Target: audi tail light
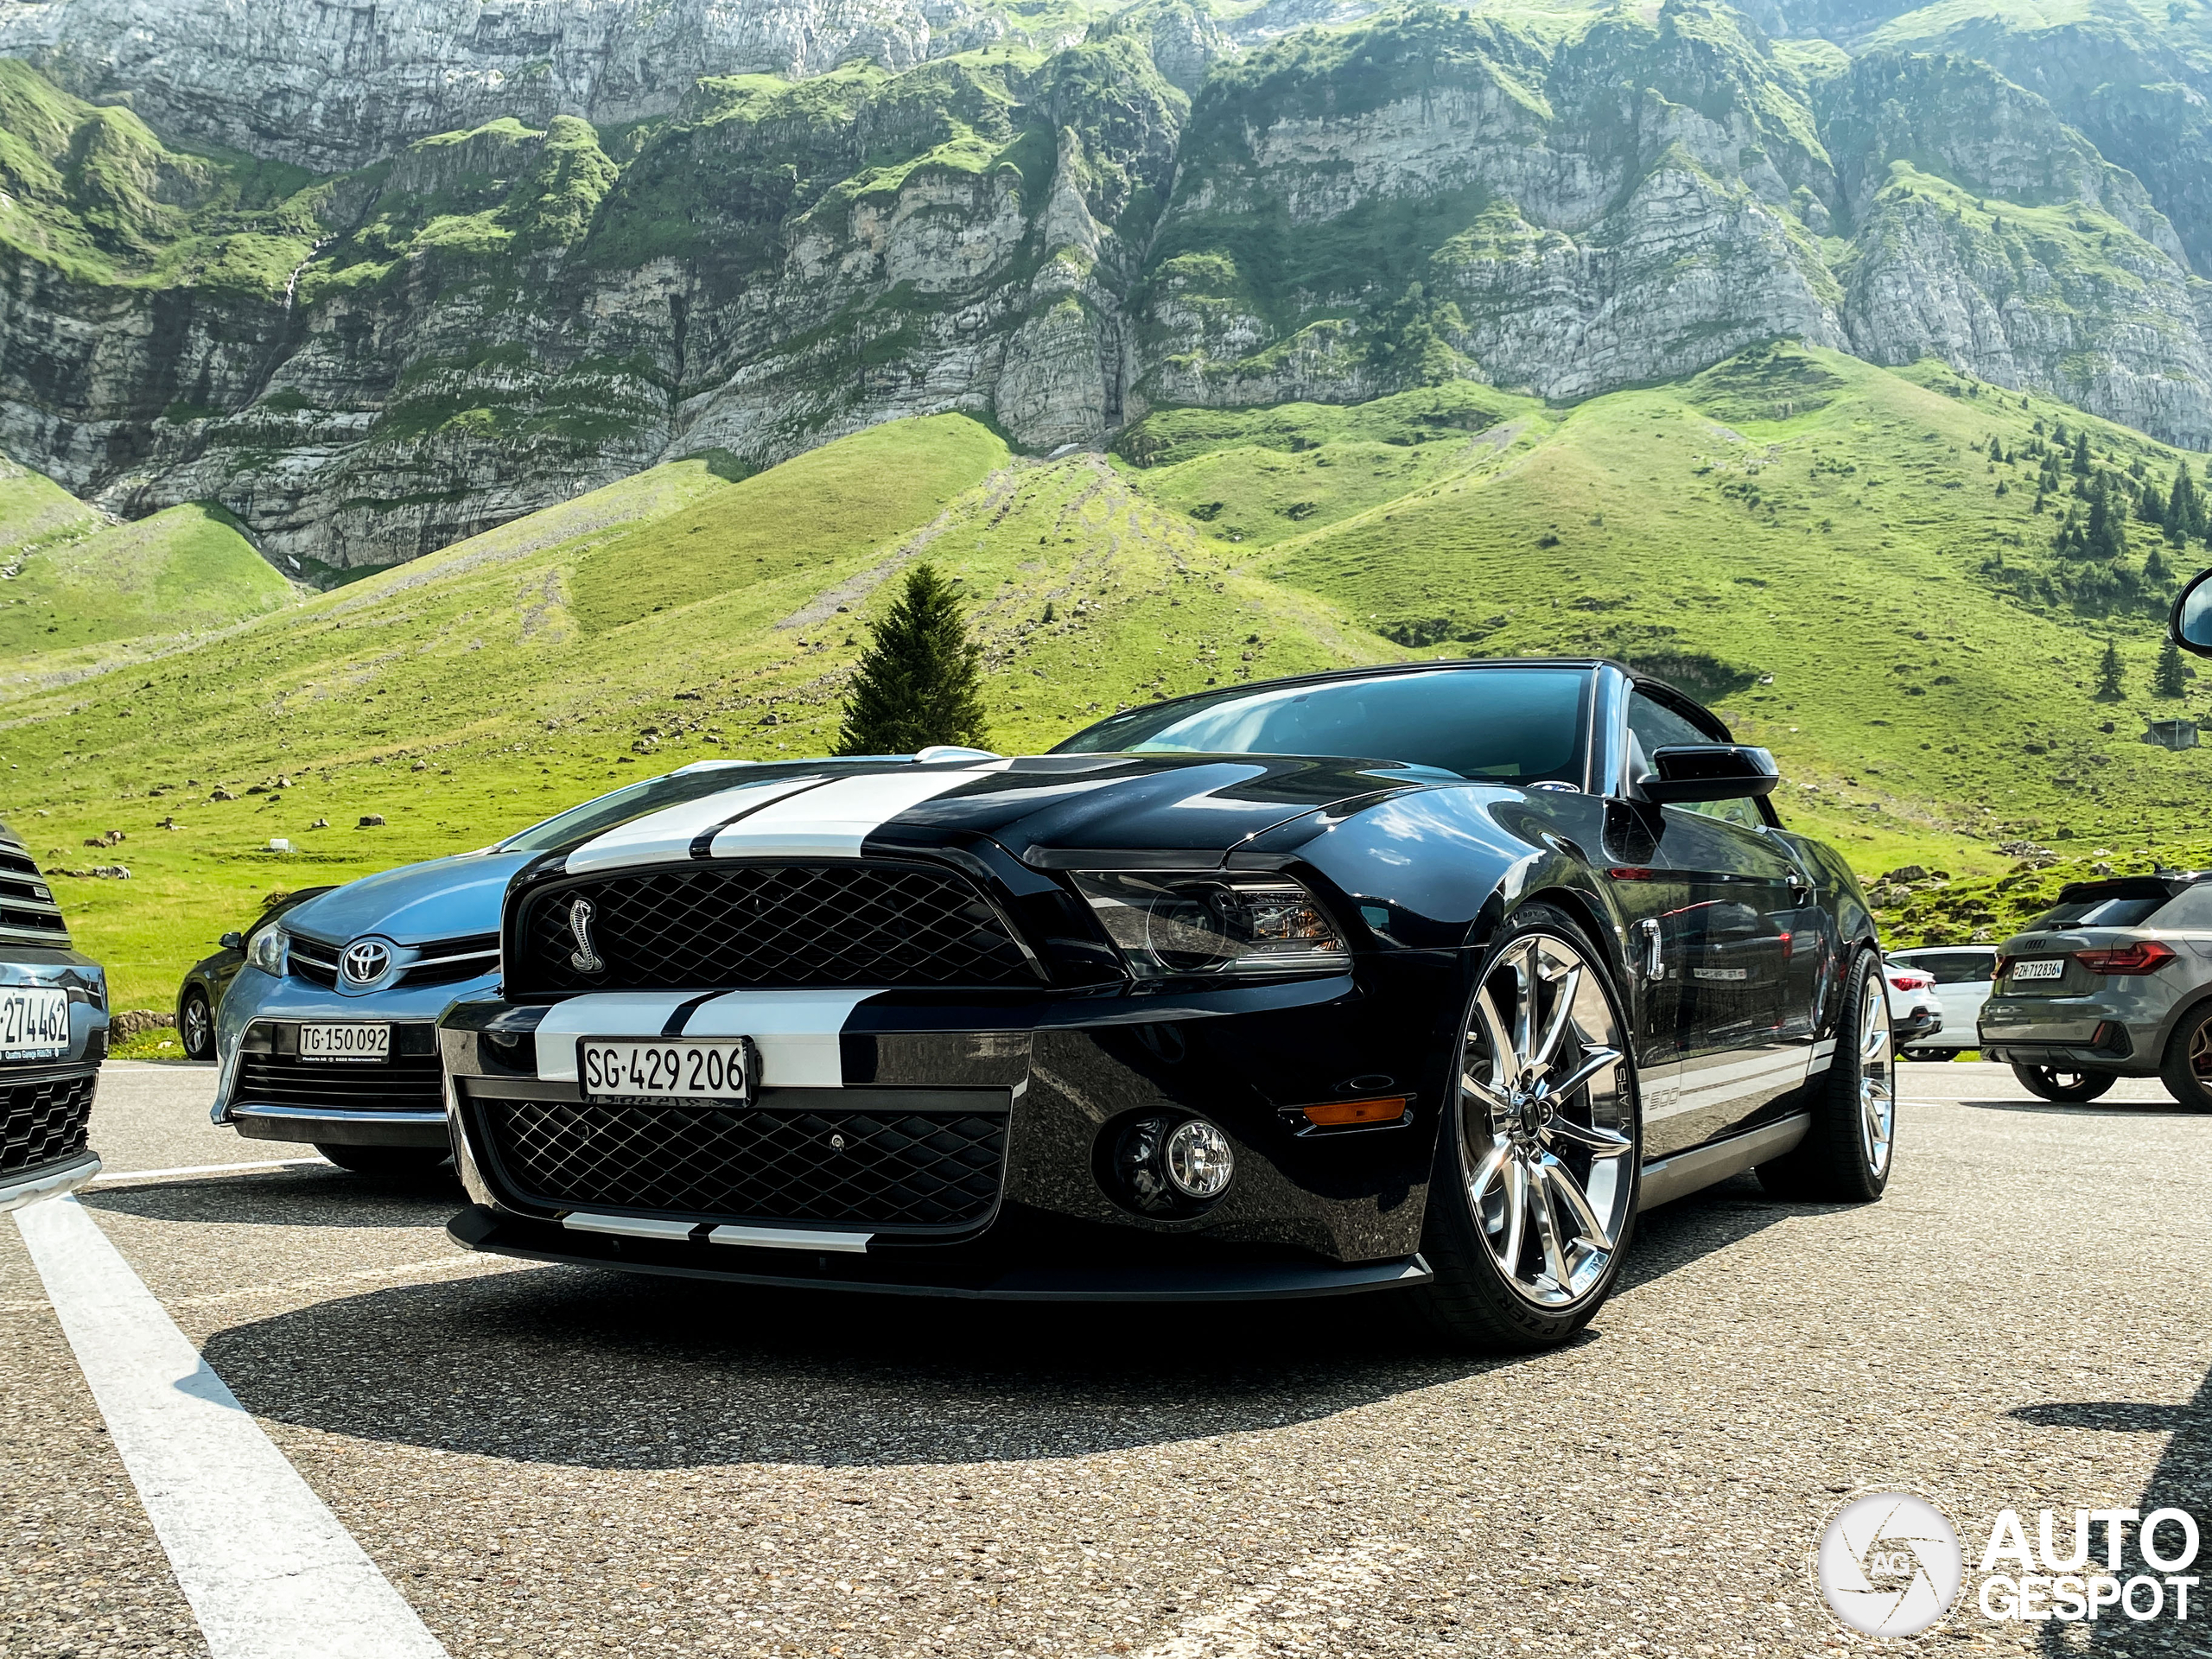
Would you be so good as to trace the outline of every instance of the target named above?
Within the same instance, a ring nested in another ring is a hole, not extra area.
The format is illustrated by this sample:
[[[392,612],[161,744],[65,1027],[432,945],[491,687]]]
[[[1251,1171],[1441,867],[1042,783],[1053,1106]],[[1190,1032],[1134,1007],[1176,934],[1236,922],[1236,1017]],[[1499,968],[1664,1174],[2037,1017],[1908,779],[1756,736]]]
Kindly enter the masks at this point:
[[[2133,976],[2145,976],[2158,969],[2177,955],[2171,947],[2158,940],[2141,940],[2120,948],[2086,950],[2072,953],[2075,959],[2094,973]]]
[[[1889,983],[1898,991],[1910,992],[1933,988],[1935,982],[1933,975],[1924,970],[1892,967],[1888,969]]]

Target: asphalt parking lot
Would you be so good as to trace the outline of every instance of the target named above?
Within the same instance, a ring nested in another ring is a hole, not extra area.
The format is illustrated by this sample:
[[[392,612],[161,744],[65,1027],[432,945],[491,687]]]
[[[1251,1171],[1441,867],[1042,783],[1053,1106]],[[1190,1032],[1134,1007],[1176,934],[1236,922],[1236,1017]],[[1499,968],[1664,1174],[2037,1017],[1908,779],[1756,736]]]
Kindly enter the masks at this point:
[[[1744,1180],[1646,1216],[1624,1287],[1574,1345],[1531,1359],[1476,1362],[1423,1349],[1372,1298],[1224,1310],[1058,1309],[759,1294],[472,1257],[444,1237],[457,1188],[372,1181],[321,1166],[164,1175],[286,1155],[207,1124],[209,1069],[115,1065],[104,1072],[94,1134],[110,1173],[81,1202],[162,1306],[450,1655],[1218,1656],[1393,1653],[1813,1654],[1870,1645],[1830,1618],[1808,1570],[1821,1523],[1855,1489],[1917,1491],[1961,1522],[1970,1590],[1923,1646],[2124,1653],[2212,1652],[2207,1614],[2185,1624],[1996,1624],[1972,1608],[1974,1559],[1998,1509],[2211,1507],[2212,1328],[2204,1313],[2212,1125],[2133,1083],[2084,1109],[2043,1104],[1990,1065],[1908,1065],[1897,1175],[1887,1200],[1866,1209],[1772,1204]],[[200,1654],[208,1650],[16,1228],[0,1226],[6,1455],[0,1470],[0,1605],[10,1655]]]

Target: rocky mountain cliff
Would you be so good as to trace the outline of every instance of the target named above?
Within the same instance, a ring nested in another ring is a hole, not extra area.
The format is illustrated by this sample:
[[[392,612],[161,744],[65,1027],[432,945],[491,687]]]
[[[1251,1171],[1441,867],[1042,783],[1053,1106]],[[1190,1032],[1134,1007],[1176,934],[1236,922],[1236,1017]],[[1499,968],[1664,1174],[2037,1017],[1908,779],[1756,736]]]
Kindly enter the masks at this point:
[[[284,568],[309,575],[409,557],[666,458],[713,451],[753,467],[888,417],[950,409],[985,415],[1026,449],[1102,444],[1154,406],[1353,401],[1461,377],[1560,400],[1700,370],[1757,340],[1784,335],[1897,365],[1929,353],[1996,385],[2037,389],[2186,446],[2212,447],[2212,289],[2197,277],[2202,134],[2134,139],[2158,164],[2126,168],[2076,105],[2124,138],[2134,117],[2073,73],[1991,64],[2011,50],[1925,53],[1922,16],[1747,16],[1716,3],[1517,14],[1420,7],[1361,18],[1359,0],[1270,0],[1255,9],[1158,0],[1092,13],[959,0],[544,0],[468,8],[278,9],[262,0],[0,0],[0,446],[115,512],[207,499],[233,513]],[[2142,44],[2145,75],[2194,63],[2183,22],[2105,30]],[[2146,122],[2193,107],[2145,92]]]

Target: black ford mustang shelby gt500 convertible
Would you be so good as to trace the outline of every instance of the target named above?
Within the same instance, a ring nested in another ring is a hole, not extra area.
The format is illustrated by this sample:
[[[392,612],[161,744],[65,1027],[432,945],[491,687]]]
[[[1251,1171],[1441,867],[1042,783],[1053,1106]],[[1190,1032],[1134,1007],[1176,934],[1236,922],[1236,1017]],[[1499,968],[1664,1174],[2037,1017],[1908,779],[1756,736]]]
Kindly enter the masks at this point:
[[[1587,1321],[1615,1281],[1637,1211],[1751,1167],[1778,1194],[1872,1200],[1886,1185],[1894,1122],[1889,1024],[1877,944],[1863,893],[1839,856],[1778,825],[1772,760],[1680,692],[1607,661],[1541,659],[1373,668],[1212,691],[1116,715],[1042,756],[1010,760],[961,750],[879,760],[779,763],[733,772],[732,787],[544,855],[515,876],[505,905],[501,997],[456,1004],[442,1028],[457,1160],[473,1204],[452,1225],[465,1245],[527,1257],[759,1282],[1010,1298],[1253,1297],[1402,1287],[1445,1333],[1475,1345],[1529,1347],[1560,1340]]]

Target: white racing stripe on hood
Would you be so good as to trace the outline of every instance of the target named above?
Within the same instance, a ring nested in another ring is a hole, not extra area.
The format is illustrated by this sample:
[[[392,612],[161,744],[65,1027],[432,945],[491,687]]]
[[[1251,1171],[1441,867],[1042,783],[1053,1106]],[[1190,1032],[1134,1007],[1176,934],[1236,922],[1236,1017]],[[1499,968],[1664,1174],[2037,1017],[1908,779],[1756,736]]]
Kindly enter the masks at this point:
[[[692,1014],[683,1030],[686,1038],[748,1036],[760,1052],[761,1085],[790,1088],[842,1088],[840,1036],[854,1008],[876,993],[874,989],[809,989],[734,991],[702,1006]]]
[[[690,858],[691,843],[701,834],[736,814],[815,786],[820,781],[818,775],[760,780],[660,810],[605,832],[567,855],[567,873],[581,874],[613,866],[626,867],[683,861]]]
[[[926,767],[843,778],[760,809],[715,836],[711,856],[858,857],[866,836],[900,813],[967,783],[1004,769],[1010,763],[1002,761],[980,767],[950,769]]]
[[[670,1017],[685,1002],[696,1000],[696,994],[658,992],[608,992],[575,996],[551,1007],[537,1029],[535,1044],[538,1077],[547,1080],[575,1082],[578,1077],[576,1038],[583,1036],[654,1039],[661,1036]]]

